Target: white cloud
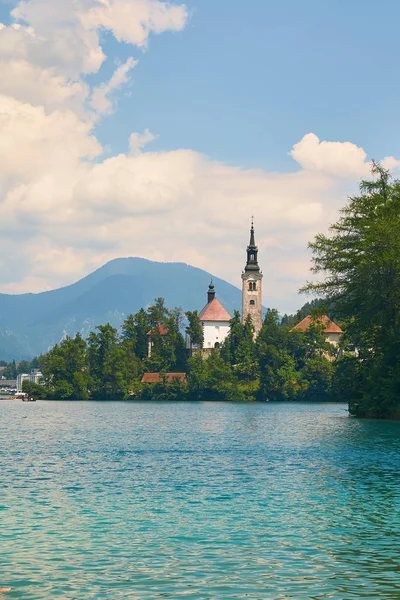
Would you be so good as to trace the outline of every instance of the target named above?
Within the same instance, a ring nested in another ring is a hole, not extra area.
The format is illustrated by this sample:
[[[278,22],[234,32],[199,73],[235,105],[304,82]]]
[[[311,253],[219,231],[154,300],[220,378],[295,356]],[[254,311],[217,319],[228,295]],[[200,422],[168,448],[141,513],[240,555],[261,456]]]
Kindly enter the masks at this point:
[[[393,170],[398,170],[400,167],[400,160],[395,159],[394,157],[385,157],[381,162],[381,164],[384,168],[392,171]]]
[[[4,95],[0,95],[0,162],[3,176],[19,178],[20,182],[29,183],[36,181],[38,177],[60,171],[68,171],[77,167],[81,159],[97,157],[101,152],[101,146],[91,132],[92,124],[79,119],[75,113],[69,110],[56,110],[47,115],[43,107],[35,107],[27,103],[23,103]]]
[[[132,133],[129,139],[129,145],[130,153],[137,154],[143,150],[145,146],[155,140],[157,136],[150,132],[150,131],[147,127],[143,133],[144,134],[136,133]]]
[[[138,61],[134,60],[133,58],[129,58],[126,62],[117,68],[109,82],[101,84],[99,87],[95,88],[92,94],[90,102],[93,109],[99,114],[110,114],[113,110],[113,106],[112,95],[125,84],[129,81],[129,73],[136,65]]]
[[[368,173],[369,165],[366,161],[366,154],[363,149],[350,142],[336,142],[320,141],[318,137],[313,133],[309,133],[303,137],[301,141],[295,144],[290,154],[294,160],[300,164],[304,169],[325,172],[339,177],[358,176]]]
[[[161,2],[157,0],[102,0],[82,15],[82,23],[86,29],[94,29],[103,28],[111,31],[117,40],[133,44],[142,47],[147,45],[148,38],[151,33],[160,33],[167,30],[179,31],[184,28],[187,18],[187,12],[185,7],[172,4],[168,2]]]
[[[103,28],[111,31],[117,40],[145,47],[151,34],[182,29],[188,16],[184,6],[151,0],[29,0],[18,4],[12,15],[20,22],[0,29],[0,228],[1,292],[37,291],[69,283],[110,259],[120,256],[140,255],[155,260],[184,261],[208,270],[239,285],[247,245],[250,216],[255,213],[257,237],[265,280],[265,303],[283,310],[293,309],[301,302],[296,297],[297,290],[308,276],[309,256],[305,246],[318,230],[327,230],[351,189],[370,168],[364,150],[349,142],[320,141],[315,134],[309,133],[292,148],[291,155],[301,168],[297,172],[280,174],[261,170],[241,169],[214,161],[194,151],[144,152],[144,147],[156,137],[148,130],[130,135],[128,153],[105,159],[92,129],[99,118],[114,109],[116,93],[127,83],[136,62],[132,57],[118,67],[110,80],[91,91],[83,75],[98,71],[105,58],[98,34]],[[391,167],[399,166],[400,162],[389,156],[383,163]]]
[[[99,39],[99,31],[104,30],[111,31],[117,40],[143,47],[147,45],[149,36],[169,30],[178,31],[184,27],[187,17],[186,6],[172,4],[158,0],[26,0],[18,3],[12,14],[17,23],[0,31],[0,56],[8,55],[14,58],[27,59],[34,63],[46,68],[57,66],[60,72],[74,78],[83,73],[93,73],[98,71],[105,58]]]
[[[89,94],[89,86],[82,81],[74,81],[56,73],[54,69],[44,69],[25,60],[0,60],[0,94],[6,95],[22,102],[26,102],[35,106],[43,106],[48,113],[57,108],[69,108],[81,116],[85,115],[84,105]]]

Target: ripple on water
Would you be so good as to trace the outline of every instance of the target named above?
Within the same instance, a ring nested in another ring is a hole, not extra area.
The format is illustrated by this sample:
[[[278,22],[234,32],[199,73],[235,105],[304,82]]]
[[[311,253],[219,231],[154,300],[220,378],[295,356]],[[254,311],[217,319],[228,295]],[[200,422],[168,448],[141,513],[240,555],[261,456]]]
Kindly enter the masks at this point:
[[[0,403],[2,434],[0,453],[2,484],[0,494],[0,585],[13,587],[7,598],[31,599],[178,598],[199,599],[246,598],[253,599],[400,598],[399,533],[400,484],[399,477],[400,423],[365,422],[346,418],[343,405],[227,404],[62,403],[40,402],[28,407],[19,403]]]

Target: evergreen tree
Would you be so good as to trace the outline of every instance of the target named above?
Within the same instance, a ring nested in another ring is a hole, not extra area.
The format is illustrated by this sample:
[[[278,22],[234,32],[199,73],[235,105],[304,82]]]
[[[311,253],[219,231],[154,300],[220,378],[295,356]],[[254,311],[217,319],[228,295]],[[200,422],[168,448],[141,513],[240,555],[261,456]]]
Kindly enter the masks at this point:
[[[134,350],[137,357],[142,360],[146,358],[148,353],[148,344],[149,338],[148,334],[151,328],[149,316],[143,308],[135,314],[133,318],[134,334]]]
[[[323,281],[306,284],[304,290],[316,294],[330,304],[334,304],[337,312],[351,324],[349,331],[357,345],[359,360],[355,373],[359,388],[351,390],[353,396],[349,398],[351,410],[358,416],[370,416],[386,418],[400,415],[400,187],[400,181],[391,181],[389,172],[374,163],[373,172],[377,179],[361,182],[359,195],[350,198],[337,223],[333,224],[329,237],[320,233],[310,245],[313,253],[313,272],[325,274]]]
[[[256,379],[258,374],[258,366],[255,355],[254,328],[251,316],[248,315],[241,333],[241,338],[235,352],[235,363],[236,367],[235,370],[239,377],[248,381]]]
[[[12,380],[16,380],[18,373],[16,364],[14,359],[10,364],[9,362],[3,373],[3,376],[7,379]]]
[[[190,336],[190,340],[191,348],[195,346],[202,348],[204,341],[204,335],[203,330],[199,316],[198,311],[196,310],[194,311],[187,311],[185,314],[188,322],[188,326],[186,328],[186,333]]]
[[[89,397],[88,386],[88,377],[86,357],[86,343],[79,333],[73,338],[67,337],[46,354],[40,357],[40,362],[43,375],[43,382],[49,397],[60,399],[86,399]]]
[[[129,390],[129,380],[123,362],[124,354],[119,341],[117,330],[109,324],[96,327],[97,332],[90,332],[88,339],[88,360],[90,372],[91,384],[91,393],[93,398],[102,399],[121,399],[128,396]]]
[[[160,297],[155,299],[154,304],[149,307],[147,311],[150,327],[152,329],[156,328],[159,325],[165,325],[169,315],[168,311],[165,305],[165,300]]]
[[[241,322],[241,317],[239,311],[235,310],[233,317],[230,321],[230,331],[224,342],[222,349],[221,355],[226,361],[233,365],[237,363],[237,351],[244,334],[244,327]]]
[[[297,394],[302,393],[304,386],[301,374],[296,368],[296,364],[288,349],[288,338],[289,332],[287,328],[281,326],[278,311],[274,309],[270,309],[267,314],[264,321],[263,326],[257,339],[256,344],[260,373],[260,398],[266,400],[291,400],[295,399]]]

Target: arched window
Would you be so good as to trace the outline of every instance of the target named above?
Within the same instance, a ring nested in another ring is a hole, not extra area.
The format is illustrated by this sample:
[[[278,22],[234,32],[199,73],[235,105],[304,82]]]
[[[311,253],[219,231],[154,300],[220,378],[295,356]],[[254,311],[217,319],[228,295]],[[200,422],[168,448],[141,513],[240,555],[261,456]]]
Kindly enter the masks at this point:
[[[252,291],[253,287],[253,286],[252,282],[249,282],[248,286],[248,290],[251,291]]]
[[[220,348],[220,343],[218,342],[216,342],[214,346],[216,349]]]
[[[257,291],[257,284],[255,281],[253,284],[253,291]]]
[[[255,301],[254,300],[250,300],[250,304],[251,306],[255,306]]]

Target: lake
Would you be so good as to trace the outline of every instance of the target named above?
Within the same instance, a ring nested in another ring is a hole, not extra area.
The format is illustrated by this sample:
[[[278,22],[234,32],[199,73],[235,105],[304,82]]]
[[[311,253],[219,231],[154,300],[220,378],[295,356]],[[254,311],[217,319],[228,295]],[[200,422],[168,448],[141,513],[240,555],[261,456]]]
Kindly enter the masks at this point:
[[[234,599],[400,599],[400,422],[361,421],[349,418],[344,404],[239,404],[229,403],[39,402],[30,404],[4,401],[0,403],[1,442],[0,447],[1,484],[0,499],[0,586],[12,586],[12,591],[0,598],[37,599]]]

